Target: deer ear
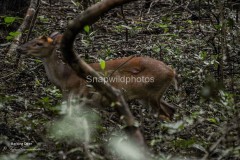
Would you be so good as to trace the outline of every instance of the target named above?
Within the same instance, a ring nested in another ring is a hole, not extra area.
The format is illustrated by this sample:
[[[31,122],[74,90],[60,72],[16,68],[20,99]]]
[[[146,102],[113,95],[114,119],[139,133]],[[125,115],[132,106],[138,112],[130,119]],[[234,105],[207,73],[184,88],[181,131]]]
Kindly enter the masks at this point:
[[[52,38],[54,42],[54,44],[60,44],[62,38],[62,34],[61,34],[58,32],[53,32],[50,36],[50,38]]]
[[[50,38],[54,39],[54,38],[61,33],[58,32],[53,32],[50,36]]]

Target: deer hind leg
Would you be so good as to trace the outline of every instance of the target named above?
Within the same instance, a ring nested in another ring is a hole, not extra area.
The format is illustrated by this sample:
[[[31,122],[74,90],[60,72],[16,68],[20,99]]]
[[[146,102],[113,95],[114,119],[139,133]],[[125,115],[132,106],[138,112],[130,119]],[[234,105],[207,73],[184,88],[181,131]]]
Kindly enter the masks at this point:
[[[163,94],[168,87],[166,87],[163,92],[159,92],[161,93],[157,96],[159,97],[156,97],[157,105],[158,108],[159,106],[159,112],[161,117],[161,114],[165,116],[167,116],[165,117],[171,120],[172,119],[175,112],[175,107],[174,107],[170,104],[169,104],[165,101],[162,99]]]
[[[174,107],[163,100],[162,97],[166,90],[168,89],[172,82],[170,81],[166,82],[165,83],[165,84],[160,87],[159,86],[159,90],[155,92],[155,93],[150,96],[149,101],[149,102],[151,106],[161,119],[172,119],[175,112],[175,108]]]
[[[169,119],[171,120],[172,119],[175,112],[175,107],[174,107],[163,100],[161,98],[159,104],[158,102],[159,107],[164,114],[164,116],[165,116]]]
[[[161,119],[166,120],[170,120],[172,119],[175,112],[175,108],[171,105],[166,102],[162,99],[158,97],[153,97],[149,99],[148,102],[152,109],[152,112],[155,113],[156,113],[157,117],[159,117]]]

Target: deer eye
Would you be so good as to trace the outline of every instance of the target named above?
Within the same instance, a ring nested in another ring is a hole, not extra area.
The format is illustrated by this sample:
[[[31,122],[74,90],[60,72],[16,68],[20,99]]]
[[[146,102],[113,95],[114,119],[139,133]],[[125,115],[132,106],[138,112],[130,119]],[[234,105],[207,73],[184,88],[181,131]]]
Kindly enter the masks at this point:
[[[38,42],[34,45],[37,46],[43,46],[43,43],[39,42]]]

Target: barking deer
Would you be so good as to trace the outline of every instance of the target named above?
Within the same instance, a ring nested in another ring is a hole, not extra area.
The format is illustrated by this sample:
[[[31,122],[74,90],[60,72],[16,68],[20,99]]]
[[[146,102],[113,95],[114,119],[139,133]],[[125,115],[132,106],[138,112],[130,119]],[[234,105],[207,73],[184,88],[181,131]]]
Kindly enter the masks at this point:
[[[25,44],[18,49],[20,51],[26,54],[42,58],[48,78],[55,85],[62,91],[64,98],[68,97],[72,93],[77,95],[81,93],[88,95],[89,91],[88,87],[86,87],[88,83],[86,80],[91,81],[95,78],[83,76],[85,79],[79,77],[77,73],[67,64],[63,63],[59,55],[59,49],[61,43],[61,48],[64,52],[64,56],[69,64],[73,56],[71,47],[75,37],[78,32],[82,31],[85,25],[91,25],[97,21],[101,16],[112,8],[135,0],[103,0],[98,3],[90,7],[82,13],[70,24],[65,32],[63,39],[61,34],[52,34],[50,37],[42,36],[31,41]],[[123,92],[124,96],[127,100],[136,99],[143,100],[150,106],[161,116],[171,119],[175,111],[173,107],[165,102],[162,98],[164,93],[173,82],[175,82],[175,71],[161,61],[156,60],[148,57],[126,57],[104,62],[106,66],[103,71],[98,63],[89,64],[92,68],[105,76],[110,84]],[[76,65],[71,62],[72,67]],[[67,57],[65,53],[69,53]]]
[[[164,93],[168,88],[168,87],[175,82],[175,71],[161,61],[152,58],[146,57],[126,57],[113,60],[106,61],[106,68],[102,70],[99,63],[93,63],[89,64],[91,67],[100,73],[104,73],[109,83],[123,92],[124,96],[127,100],[137,99],[142,100],[152,107],[155,112],[159,114],[159,116],[171,119],[174,113],[175,109],[170,105],[163,100],[162,97]],[[79,94],[81,90],[88,90],[86,86],[87,85],[87,81],[79,77],[72,69],[68,64],[65,64],[59,56],[59,48],[62,36],[63,35],[55,33],[48,37],[44,36],[34,39],[30,41],[18,48],[19,52],[41,58],[43,62],[49,80],[61,90],[63,94],[63,97],[67,97],[71,93]],[[94,78],[89,77],[88,81],[94,80]]]

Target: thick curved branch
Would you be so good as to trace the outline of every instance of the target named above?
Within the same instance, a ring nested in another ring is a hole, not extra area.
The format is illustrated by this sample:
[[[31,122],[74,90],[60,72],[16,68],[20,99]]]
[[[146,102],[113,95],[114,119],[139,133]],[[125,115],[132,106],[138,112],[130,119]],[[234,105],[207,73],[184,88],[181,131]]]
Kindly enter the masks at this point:
[[[135,0],[102,0],[102,1],[90,7],[82,13],[69,25],[67,29],[64,33],[61,43],[61,48],[64,58],[80,77],[86,79],[88,75],[95,77],[100,78],[101,76],[85,62],[76,55],[73,51],[73,43],[77,34],[83,30],[84,26],[91,25],[97,21],[102,15],[108,11],[113,8]],[[139,128],[135,127],[135,119],[130,111],[128,106],[123,97],[123,96],[119,90],[113,87],[107,82],[103,83],[92,81],[92,85],[102,94],[111,101],[115,102],[115,106],[120,115],[122,119],[124,119],[127,126],[127,131],[130,136],[135,139],[142,144],[144,143],[142,135]]]

